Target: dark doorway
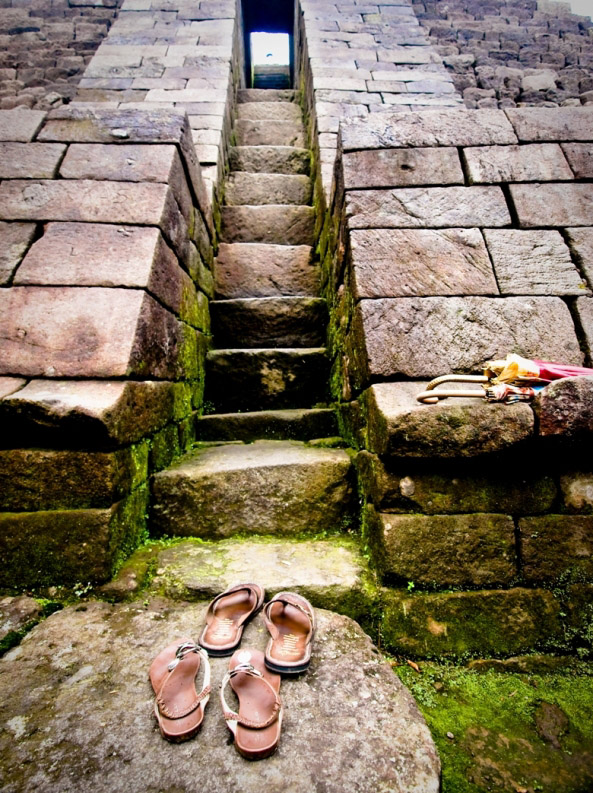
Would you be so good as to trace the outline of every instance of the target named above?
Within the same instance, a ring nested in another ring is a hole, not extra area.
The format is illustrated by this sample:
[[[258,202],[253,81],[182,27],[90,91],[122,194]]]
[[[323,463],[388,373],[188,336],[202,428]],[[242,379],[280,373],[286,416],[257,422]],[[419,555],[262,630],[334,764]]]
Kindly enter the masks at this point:
[[[243,0],[243,19],[244,23],[246,72],[245,76],[247,85],[253,87],[292,87],[294,72],[294,53],[293,38],[294,16],[294,0]],[[254,74],[252,54],[251,33],[260,33],[287,34],[289,38],[289,60],[288,69],[283,68],[275,78],[273,69],[259,69]],[[273,82],[277,78],[288,84],[280,85],[262,84]]]

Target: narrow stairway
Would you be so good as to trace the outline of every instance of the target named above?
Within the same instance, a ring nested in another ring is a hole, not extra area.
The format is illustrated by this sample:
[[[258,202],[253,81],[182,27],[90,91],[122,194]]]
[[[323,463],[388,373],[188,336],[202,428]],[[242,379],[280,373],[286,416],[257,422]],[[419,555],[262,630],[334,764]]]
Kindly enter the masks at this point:
[[[208,356],[205,399],[212,412],[199,419],[196,433],[202,445],[153,478],[152,529],[156,533],[218,541],[226,557],[232,555],[235,575],[252,580],[266,565],[266,581],[276,592],[285,585],[311,596],[324,590],[319,606],[333,593],[350,587],[362,594],[367,571],[354,542],[348,543],[348,560],[344,560],[344,540],[332,538],[321,547],[312,540],[308,564],[301,557],[304,547],[297,551],[293,540],[313,535],[335,534],[351,523],[354,507],[351,462],[348,454],[327,440],[338,434],[334,411],[327,407],[329,366],[325,348],[327,313],[325,301],[319,297],[319,271],[314,262],[314,215],[310,166],[301,109],[292,90],[240,90],[235,135],[222,215],[221,241],[215,268],[215,300],[210,303],[214,348]],[[280,541],[272,556],[261,548],[261,536]],[[244,536],[236,548],[228,545],[238,535]],[[192,562],[192,581],[200,576]],[[188,574],[177,572],[186,587]]]

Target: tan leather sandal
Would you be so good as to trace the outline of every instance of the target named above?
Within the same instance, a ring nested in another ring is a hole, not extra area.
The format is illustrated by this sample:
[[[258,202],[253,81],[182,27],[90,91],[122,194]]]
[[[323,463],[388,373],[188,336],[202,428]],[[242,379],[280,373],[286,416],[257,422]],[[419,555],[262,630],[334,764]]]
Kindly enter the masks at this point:
[[[313,608],[307,599],[295,593],[281,591],[264,608],[263,617],[271,637],[265,652],[265,663],[267,668],[275,672],[286,675],[298,674],[306,670],[310,664],[312,643],[315,631],[315,617]]]
[[[265,666],[263,652],[252,649],[243,649],[235,652],[229,663],[229,669],[222,681],[220,694],[224,717],[233,736],[236,749],[243,757],[253,760],[262,759],[271,755],[277,748],[280,736],[282,720],[282,704],[278,693],[281,681],[280,676],[267,670]],[[239,701],[238,712],[231,710],[225,698],[225,690],[229,682]]]
[[[162,736],[171,742],[179,742],[191,739],[199,730],[202,724],[205,708],[208,702],[211,689],[210,684],[210,666],[207,652],[190,640],[178,640],[165,648],[152,662],[149,673],[151,683],[156,696],[154,711]],[[203,664],[203,683],[200,693],[196,691],[195,680],[199,670]]]
[[[206,624],[198,641],[200,645],[206,649],[211,656],[217,657],[231,655],[240,643],[245,624],[261,609],[265,595],[264,589],[259,585],[251,583],[245,583],[230,588],[213,599],[210,604],[206,616]]]

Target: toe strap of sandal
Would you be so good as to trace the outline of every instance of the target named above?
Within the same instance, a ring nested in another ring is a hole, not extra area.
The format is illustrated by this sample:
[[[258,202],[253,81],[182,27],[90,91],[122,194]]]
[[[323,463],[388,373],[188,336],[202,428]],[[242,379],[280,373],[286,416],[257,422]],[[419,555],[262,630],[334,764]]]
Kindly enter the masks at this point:
[[[313,615],[298,602],[288,597],[276,596],[273,600],[269,601],[264,608],[263,614],[269,630],[273,623],[271,612],[274,605],[279,604],[284,606],[288,605],[299,610],[303,614],[306,616],[310,624],[310,631],[313,632],[315,626]]]
[[[210,679],[211,673],[209,660],[207,652],[198,645],[192,642],[185,642],[177,648],[174,659],[168,665],[168,674],[165,678],[156,696],[156,702],[160,713],[170,719],[179,719],[188,715],[198,708],[201,703],[208,700],[211,690]],[[186,657],[194,653],[200,656],[200,663],[204,665],[204,676],[202,689],[188,705],[180,709],[170,705],[167,701],[168,687],[174,680],[176,670],[182,668],[180,665]]]
[[[223,714],[233,732],[236,732],[237,723],[249,728],[258,729],[262,729],[268,727],[278,719],[282,708],[282,703],[277,693],[273,687],[265,678],[261,672],[248,663],[238,665],[233,669],[226,673],[222,681],[220,695],[223,708]],[[274,697],[274,704],[270,716],[264,721],[258,722],[247,719],[241,716],[230,708],[225,697],[225,690],[231,679],[241,674],[245,674],[261,681],[272,693]]]

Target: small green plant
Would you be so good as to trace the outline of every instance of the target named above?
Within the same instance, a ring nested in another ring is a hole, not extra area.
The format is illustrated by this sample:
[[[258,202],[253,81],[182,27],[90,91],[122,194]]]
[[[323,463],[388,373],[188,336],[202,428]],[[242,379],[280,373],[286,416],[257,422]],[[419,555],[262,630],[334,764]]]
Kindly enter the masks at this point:
[[[408,592],[413,592],[413,591],[415,588],[415,583],[412,581],[408,581],[407,588]]]

